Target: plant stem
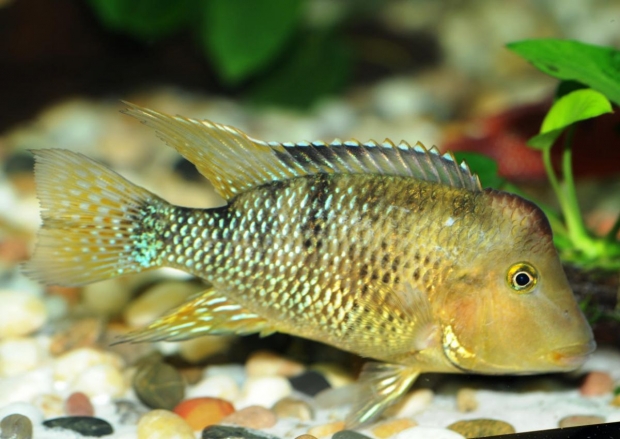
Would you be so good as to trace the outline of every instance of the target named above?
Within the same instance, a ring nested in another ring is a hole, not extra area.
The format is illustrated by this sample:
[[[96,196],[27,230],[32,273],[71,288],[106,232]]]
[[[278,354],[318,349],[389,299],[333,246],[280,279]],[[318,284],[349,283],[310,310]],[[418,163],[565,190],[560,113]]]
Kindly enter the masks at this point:
[[[574,135],[575,127],[573,124],[567,131],[565,139],[562,160],[562,166],[564,193],[564,204],[563,208],[569,234],[574,242],[583,242],[583,238],[588,237],[580,212],[577,199],[573,173],[572,170],[572,140]]]
[[[615,242],[616,241],[616,237],[620,231],[620,215],[619,215],[611,229],[608,233],[605,239],[611,242]]]
[[[553,168],[551,160],[551,147],[543,149],[543,161],[545,169],[551,185],[558,199],[561,209],[564,214],[566,213],[566,207],[565,198],[557,177]]]

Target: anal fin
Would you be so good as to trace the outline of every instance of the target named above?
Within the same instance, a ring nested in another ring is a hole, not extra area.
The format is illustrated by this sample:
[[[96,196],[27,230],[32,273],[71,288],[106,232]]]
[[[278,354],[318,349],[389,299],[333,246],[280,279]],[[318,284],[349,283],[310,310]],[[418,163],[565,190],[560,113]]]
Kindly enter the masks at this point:
[[[365,364],[359,379],[360,391],[360,400],[353,408],[346,420],[346,427],[351,429],[359,427],[370,422],[378,417],[384,410],[398,401],[411,386],[419,375],[419,370],[414,367],[397,364],[370,362]]]
[[[244,335],[252,333],[258,333],[262,336],[267,336],[277,331],[268,321],[257,314],[246,309],[213,288],[211,288],[198,294],[191,300],[170,313],[160,318],[145,328],[131,332],[119,338],[116,343],[127,342],[182,341],[206,335],[218,335],[231,334]]]

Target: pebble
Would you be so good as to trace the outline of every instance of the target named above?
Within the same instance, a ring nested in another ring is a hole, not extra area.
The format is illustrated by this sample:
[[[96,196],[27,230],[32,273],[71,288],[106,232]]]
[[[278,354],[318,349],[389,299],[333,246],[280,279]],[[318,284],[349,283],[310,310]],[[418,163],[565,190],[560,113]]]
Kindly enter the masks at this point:
[[[83,392],[91,398],[109,398],[122,397],[128,389],[127,381],[120,369],[108,364],[101,364],[90,367],[77,376],[75,380],[70,384],[69,388],[73,391]]]
[[[142,417],[138,423],[137,430],[137,435],[138,439],[195,439],[193,428],[181,417],[174,413],[167,410],[157,409],[149,412]]]
[[[305,368],[303,364],[288,359],[268,351],[256,351],[249,357],[245,364],[246,372],[248,377],[278,376],[291,377],[296,376],[304,372]]]
[[[329,383],[321,373],[313,370],[309,370],[302,373],[302,374],[289,378],[289,381],[294,389],[307,395],[314,396],[320,392],[331,387]]]
[[[73,392],[66,400],[64,406],[64,410],[67,415],[72,416],[94,416],[94,408],[88,396],[82,392]]]
[[[580,388],[580,393],[584,396],[601,396],[606,394],[612,392],[614,383],[612,378],[609,373],[601,371],[593,371],[587,374]]]
[[[194,386],[202,380],[203,376],[203,369],[199,367],[185,367],[177,369],[183,378],[185,383],[189,386]]]
[[[308,430],[308,434],[315,436],[319,438],[332,436],[335,433],[345,429],[345,421],[337,421],[328,423],[319,425],[312,427]]]
[[[255,405],[261,405],[267,407],[271,407],[279,400],[290,395],[292,391],[292,386],[286,378],[275,376],[270,377],[248,378],[245,383],[242,392],[242,401],[244,406]]]
[[[77,348],[92,347],[97,342],[101,335],[103,330],[103,324],[101,319],[95,318],[86,318],[75,321],[67,328],[60,331],[53,335],[50,341],[49,351],[52,355],[57,356]]]
[[[261,406],[254,405],[239,410],[227,416],[221,420],[221,424],[231,424],[254,429],[264,429],[273,427],[277,423],[277,418],[274,412]]]
[[[404,430],[409,429],[418,425],[417,422],[407,418],[399,418],[397,419],[393,419],[379,423],[374,426],[370,429],[373,434],[380,439],[386,439]]]
[[[322,374],[332,388],[336,388],[351,384],[357,380],[352,376],[351,371],[338,364],[330,363],[316,363],[311,366],[311,370],[314,370]]]
[[[23,402],[15,402],[0,408],[0,419],[4,419],[6,417],[14,414],[18,414],[30,419],[33,424],[38,424],[42,423],[44,419],[44,415],[40,409],[34,405],[29,403]]]
[[[303,434],[301,435],[296,437],[295,439],[317,439],[316,437],[308,434]],[[335,436],[335,435],[331,438],[333,439]]]
[[[600,416],[592,415],[572,415],[563,418],[560,420],[558,426],[561,428],[581,426],[590,425],[601,424],[606,422],[605,418]]]
[[[175,281],[166,281],[154,285],[133,301],[127,306],[123,315],[126,323],[133,328],[137,328],[146,326],[165,313],[182,304],[190,295],[199,291],[204,287],[191,282]]]
[[[83,287],[81,304],[94,314],[100,316],[112,317],[120,314],[127,306],[131,298],[131,292],[126,284],[126,278],[115,278],[89,284]]]
[[[202,432],[201,439],[280,439],[275,436],[259,431],[255,431],[241,427],[237,427],[214,425],[205,428]]]
[[[33,400],[33,404],[42,411],[46,418],[55,417],[59,417],[64,416],[64,402],[62,398],[58,395],[50,393],[43,393],[36,396]]]
[[[515,428],[510,424],[503,421],[491,419],[472,419],[470,420],[464,420],[453,423],[447,427],[447,428],[460,434],[467,438],[476,438],[480,437],[502,435],[507,434],[511,434],[516,432]]]
[[[113,402],[115,408],[115,412],[117,415],[120,423],[124,425],[136,425],[139,421],[142,416],[148,412],[148,410],[134,401],[126,400],[117,400]]]
[[[303,421],[311,421],[314,417],[314,413],[312,407],[306,402],[302,400],[290,397],[286,397],[277,402],[272,408],[273,411],[278,418],[294,418]]]
[[[210,397],[221,398],[229,400],[236,400],[240,393],[240,389],[235,379],[228,375],[211,375],[203,379],[187,390],[187,397],[190,398],[206,396]]]
[[[7,377],[14,376],[27,371],[36,369],[40,365],[43,360],[43,353],[36,339],[32,338],[23,338],[8,338],[0,341],[0,377]]]
[[[93,366],[108,365],[118,370],[123,369],[124,363],[119,355],[109,352],[100,350],[90,347],[85,347],[72,350],[56,358],[54,362],[54,380],[64,382],[72,382],[81,374]]]
[[[465,439],[465,437],[453,431],[437,427],[429,427],[417,426],[398,433],[390,439]]]
[[[180,416],[196,431],[204,429],[205,427],[219,423],[226,417],[235,411],[234,406],[229,402],[220,398],[203,397],[184,400],[174,407],[174,413]]]
[[[404,396],[401,401],[386,410],[385,413],[385,417],[409,417],[419,413],[428,407],[431,403],[435,393],[429,389],[417,389]]]
[[[341,430],[343,431],[336,432],[332,437],[332,439],[370,439],[369,437],[360,433],[350,430]]]
[[[0,339],[11,337],[16,337],[25,336],[35,332],[47,321],[47,314],[45,306],[42,300],[30,294],[20,291],[0,290],[0,302],[2,305],[0,308]]]
[[[232,342],[236,337],[235,335],[230,336],[224,335],[216,335],[212,336],[208,335],[204,335],[196,338],[184,341],[178,343],[178,353],[182,358],[191,364],[196,364],[211,356],[227,351],[229,349]]]
[[[81,416],[69,416],[67,417],[61,417],[47,420],[43,422],[43,425],[49,428],[56,429],[66,429],[74,431],[84,436],[99,437],[105,436],[113,434],[113,428],[108,422],[100,418]]]
[[[0,439],[31,439],[33,436],[33,425],[31,420],[26,416],[19,414],[12,414],[5,417],[0,421]]]
[[[185,383],[180,373],[174,367],[162,362],[156,361],[154,362],[145,362],[138,367],[133,379],[133,388],[136,394],[141,401],[150,408],[171,410],[184,398],[185,392]]]
[[[456,397],[456,405],[459,412],[465,413],[473,411],[477,409],[479,404],[476,397],[476,390],[471,388],[462,388],[457,391]]]

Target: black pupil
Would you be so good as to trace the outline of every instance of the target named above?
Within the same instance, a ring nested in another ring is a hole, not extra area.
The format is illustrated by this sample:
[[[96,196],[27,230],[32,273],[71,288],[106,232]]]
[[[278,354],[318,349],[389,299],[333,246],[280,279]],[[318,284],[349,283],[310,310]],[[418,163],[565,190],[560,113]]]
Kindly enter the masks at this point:
[[[527,286],[530,282],[530,275],[524,272],[519,272],[515,277],[515,281],[518,286],[523,287]]]

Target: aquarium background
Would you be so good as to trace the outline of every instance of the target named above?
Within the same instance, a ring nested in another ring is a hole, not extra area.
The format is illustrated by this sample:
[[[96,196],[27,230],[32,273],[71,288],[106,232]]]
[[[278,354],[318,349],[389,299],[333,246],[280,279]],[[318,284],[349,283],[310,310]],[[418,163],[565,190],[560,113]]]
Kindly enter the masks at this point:
[[[204,426],[241,412],[233,424],[289,439],[307,433],[317,438],[330,437],[341,428],[343,413],[335,391],[317,399],[317,393],[353,384],[364,360],[323,345],[279,334],[269,337],[208,337],[186,342],[110,346],[116,336],[146,324],[204,288],[201,282],[177,271],[162,270],[81,287],[42,286],[21,275],[20,267],[32,251],[39,218],[29,149],[67,148],[95,158],[175,204],[208,208],[223,203],[196,169],[158,139],[148,128],[120,113],[124,100],[161,111],[233,125],[262,140],[285,141],[348,139],[406,141],[458,152],[480,173],[484,185],[516,191],[555,212],[561,211],[539,151],[526,145],[538,132],[562,84],[505,46],[516,41],[550,38],[620,49],[620,3],[602,0],[484,1],[380,0],[188,0],[169,2],[162,0],[1,0],[0,9],[0,431],[36,432],[36,437],[64,437],[48,421],[61,417],[60,426],[75,428],[77,415],[87,415],[86,428],[109,430],[93,418],[108,422],[117,438],[149,433],[157,421],[198,438]],[[620,285],[615,254],[582,258],[562,242],[569,279],[592,324],[601,349],[582,372],[559,376],[529,377],[451,377],[430,375],[419,381],[405,403],[379,424],[361,432],[372,438],[441,437],[455,422],[472,421],[448,431],[470,437],[582,424],[620,421],[620,335],[617,308]],[[578,123],[572,142],[578,211],[590,235],[617,242],[620,205],[620,121],[615,101],[609,96],[614,112]],[[550,152],[555,171],[561,171],[561,144]],[[255,423],[243,409],[255,406],[262,408]],[[158,410],[174,410],[183,420]]]

